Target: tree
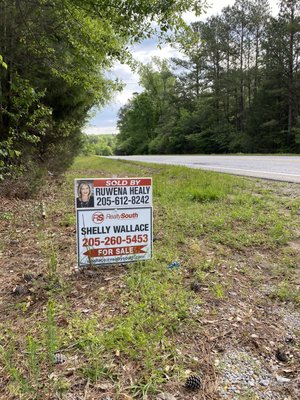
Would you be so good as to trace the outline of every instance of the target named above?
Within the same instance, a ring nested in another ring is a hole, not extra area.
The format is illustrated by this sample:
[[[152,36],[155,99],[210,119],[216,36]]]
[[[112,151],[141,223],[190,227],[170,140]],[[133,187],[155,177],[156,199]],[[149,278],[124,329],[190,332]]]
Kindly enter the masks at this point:
[[[180,30],[185,26],[180,15],[191,8],[199,12],[200,1],[187,0],[150,0],[124,2],[120,0],[111,1],[103,0],[0,0],[0,31],[1,37],[0,50],[1,58],[0,81],[0,132],[1,150],[0,176],[13,178],[18,170],[22,174],[34,160],[38,166],[32,170],[50,169],[54,172],[61,172],[71,161],[81,144],[81,129],[87,119],[89,110],[96,105],[102,105],[110,99],[113,91],[119,89],[120,85],[105,78],[105,71],[111,67],[115,60],[130,62],[130,55],[127,49],[128,43],[136,42],[155,33],[161,38],[171,29]],[[30,164],[26,154],[31,154]],[[25,94],[22,87],[26,87]]]
[[[236,0],[234,5],[223,9],[221,15],[213,16],[203,22],[193,23],[188,31],[177,35],[179,46],[184,57],[172,60],[172,84],[169,91],[157,90],[164,75],[160,73],[156,75],[152,70],[147,77],[148,81],[144,94],[148,96],[159,116],[151,130],[153,137],[143,151],[156,152],[204,152],[286,152],[290,151],[295,152],[300,150],[300,16],[300,0],[281,0],[279,16],[271,18],[268,0]],[[142,126],[142,113],[136,113],[136,125]],[[126,139],[129,144],[131,135],[129,129]]]
[[[155,136],[155,129],[158,121],[159,111],[155,102],[149,93],[145,92],[140,94],[137,94],[120,110],[118,122],[119,133],[117,137],[117,148],[116,150],[118,154],[148,154],[148,146],[150,142]]]
[[[198,100],[205,85],[204,81],[205,77],[206,61],[203,48],[204,46],[203,31],[205,24],[201,22],[196,22],[191,24],[190,29],[177,37],[180,51],[186,57],[182,58],[172,58],[172,62],[174,66],[174,69],[177,74],[180,83],[182,94],[184,93],[184,97],[189,99],[190,105],[191,107],[193,102]]]
[[[160,135],[165,136],[169,136],[169,123],[172,119],[172,112],[170,112],[173,105],[172,100],[174,93],[176,81],[168,66],[167,62],[154,59],[153,62],[140,68],[140,83],[145,89],[143,93],[137,94],[120,110],[118,122],[119,130],[117,152],[124,154],[145,154],[149,152],[158,152],[162,150],[162,141]]]
[[[261,134],[264,143],[266,141],[268,149],[279,151],[299,151],[299,103],[300,97],[299,92],[300,88],[299,75],[300,31],[300,2],[295,0],[285,0],[280,3],[280,12],[278,18],[272,18],[266,29],[266,35],[264,43],[265,55],[265,68],[259,92],[254,100],[254,107],[255,113],[254,126]]]
[[[287,115],[287,124],[286,128],[287,134],[287,144],[289,147],[295,145],[295,134],[293,128],[296,124],[299,113],[299,89],[300,45],[300,0],[283,0],[280,4],[280,10],[277,27],[282,36],[279,37],[276,42],[278,46],[277,51],[279,50],[281,56],[278,67],[281,68],[283,74],[286,94],[287,98],[287,106],[288,110]]]
[[[99,135],[84,135],[84,146],[82,149],[82,154],[87,155],[97,155],[108,156],[113,155],[115,146],[115,139],[116,139],[114,135],[109,134],[105,135],[101,134]]]

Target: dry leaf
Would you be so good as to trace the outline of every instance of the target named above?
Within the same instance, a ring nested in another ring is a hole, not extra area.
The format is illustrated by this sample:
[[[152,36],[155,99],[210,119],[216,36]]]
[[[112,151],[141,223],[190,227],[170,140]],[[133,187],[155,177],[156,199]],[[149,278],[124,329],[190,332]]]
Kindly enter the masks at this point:
[[[133,400],[133,398],[129,395],[125,394],[121,394],[120,397],[121,400]]]
[[[276,374],[276,378],[277,382],[282,383],[287,383],[291,381],[291,379],[287,378],[277,375]]]
[[[164,392],[160,394],[158,398],[160,400],[176,400],[176,397],[171,394],[167,392]]]
[[[101,384],[97,384],[96,387],[100,389],[100,390],[107,391],[111,390],[113,386],[111,383],[99,383]]]
[[[289,368],[287,369],[282,369],[283,372],[288,373],[293,373],[294,371],[294,369]]]

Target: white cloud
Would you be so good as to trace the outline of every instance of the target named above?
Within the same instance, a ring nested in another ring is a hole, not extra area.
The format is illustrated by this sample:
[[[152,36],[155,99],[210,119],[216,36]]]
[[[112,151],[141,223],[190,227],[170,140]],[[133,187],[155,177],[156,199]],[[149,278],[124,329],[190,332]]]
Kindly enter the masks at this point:
[[[143,64],[151,62],[151,58],[155,57],[168,59],[172,57],[177,57],[179,53],[178,50],[168,44],[162,48],[154,47],[150,50],[149,49],[145,50],[139,50],[133,51],[133,57],[140,62],[144,63]]]
[[[90,135],[109,134],[114,134],[116,133],[115,120],[112,120],[110,126],[100,126],[90,125],[84,128],[83,131],[86,134]]]
[[[133,93],[138,92],[138,93],[142,91],[142,89],[139,85],[135,85],[135,88],[127,88],[117,95],[115,101],[113,102],[119,106],[122,106],[126,104],[129,99],[133,96]]]
[[[109,74],[112,78],[122,78],[122,80],[127,80],[131,78],[133,74],[131,69],[129,65],[125,64],[117,63],[115,64],[115,65],[112,69]]]

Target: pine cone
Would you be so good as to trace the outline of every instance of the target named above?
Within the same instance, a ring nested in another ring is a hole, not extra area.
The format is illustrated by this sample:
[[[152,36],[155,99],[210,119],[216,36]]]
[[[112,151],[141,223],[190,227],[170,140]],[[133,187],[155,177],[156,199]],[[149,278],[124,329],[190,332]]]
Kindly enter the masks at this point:
[[[54,354],[54,364],[62,364],[66,362],[67,361],[67,357],[61,353],[58,353]]]
[[[289,357],[288,356],[285,352],[285,351],[281,349],[277,349],[276,353],[276,357],[278,361],[284,362],[284,363],[289,361]]]
[[[185,388],[189,390],[195,391],[199,389],[200,389],[201,385],[201,381],[200,377],[195,375],[191,375],[191,376],[187,378],[185,385]]]
[[[201,284],[198,282],[192,282],[190,286],[191,290],[192,290],[197,293],[198,292],[202,291],[201,290]]]

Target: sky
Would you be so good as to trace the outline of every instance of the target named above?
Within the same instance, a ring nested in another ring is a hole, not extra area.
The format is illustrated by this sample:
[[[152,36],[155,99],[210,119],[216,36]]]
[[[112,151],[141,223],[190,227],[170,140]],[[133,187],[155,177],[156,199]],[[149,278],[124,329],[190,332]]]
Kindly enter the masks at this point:
[[[122,92],[116,94],[111,102],[100,110],[93,110],[91,119],[83,131],[88,134],[117,134],[117,115],[119,110],[132,96],[134,92],[141,92],[142,88],[138,84],[139,78],[137,74],[132,72],[129,66],[118,63],[112,70],[109,75],[112,79],[117,78],[123,82],[125,86]],[[132,53],[134,58],[140,62],[148,64],[155,55],[161,58],[170,58],[178,55],[178,51],[169,45],[165,45],[160,50],[157,46],[157,41],[154,39],[149,39],[134,47]],[[222,9],[226,6],[234,4],[235,0],[208,0],[209,7],[206,13],[197,18],[191,13],[186,13],[184,17],[187,23],[200,19],[204,21],[207,17],[220,13]],[[274,0],[270,0],[273,13],[277,13],[277,7]]]

